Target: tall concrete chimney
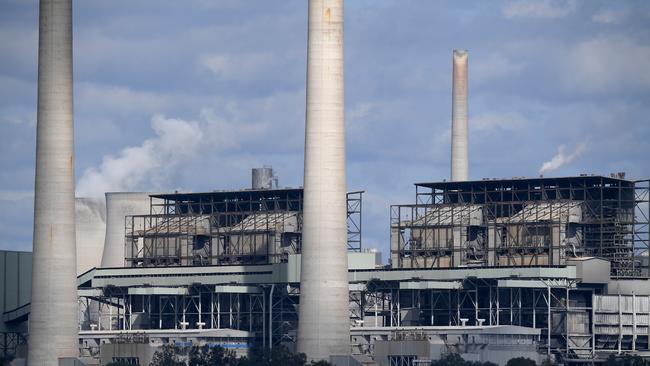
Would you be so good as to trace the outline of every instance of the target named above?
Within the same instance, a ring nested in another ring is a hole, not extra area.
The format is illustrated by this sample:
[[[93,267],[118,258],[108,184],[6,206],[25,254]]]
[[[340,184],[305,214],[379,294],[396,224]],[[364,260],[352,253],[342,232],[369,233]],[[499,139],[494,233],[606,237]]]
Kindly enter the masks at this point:
[[[309,5],[308,58],[307,65],[307,93],[305,147],[303,224],[299,318],[297,350],[306,354],[309,360],[327,360],[330,355],[347,355],[350,351],[350,335],[347,266],[347,225],[344,102],[344,71],[343,0],[310,0]]]
[[[466,50],[453,50],[453,81],[452,122],[451,170],[451,181],[464,181],[468,180],[468,110],[467,106],[468,92],[468,54]]]
[[[74,158],[73,99],[72,14],[72,0],[41,0],[39,22],[38,85],[34,221],[31,311],[29,318],[29,337],[27,361],[29,365],[58,365],[58,358],[77,358],[79,354],[76,267]]]

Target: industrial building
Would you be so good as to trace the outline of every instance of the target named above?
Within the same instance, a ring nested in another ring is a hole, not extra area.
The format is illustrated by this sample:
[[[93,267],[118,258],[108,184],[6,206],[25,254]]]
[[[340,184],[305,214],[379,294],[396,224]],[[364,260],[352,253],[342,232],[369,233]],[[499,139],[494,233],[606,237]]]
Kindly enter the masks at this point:
[[[620,177],[584,176],[560,178],[508,179],[416,184],[414,203],[391,206],[390,265],[383,265],[378,251],[365,251],[360,240],[362,192],[348,193],[348,258],[350,349],[356,361],[371,360],[383,366],[437,358],[444,352],[458,352],[466,359],[503,363],[512,357],[523,355],[541,361],[548,356],[565,363],[602,360],[609,355],[628,352],[649,356],[650,283],[648,279],[648,180],[632,181]],[[283,344],[295,349],[299,320],[303,190],[299,188],[250,189],[196,193],[151,194],[148,214],[128,215],[124,219],[123,265],[115,268],[94,268],[78,276],[80,346],[82,358],[87,364],[129,357],[145,365],[157,345],[169,342],[180,344],[219,344],[243,354],[255,343],[265,345]],[[25,317],[24,303],[14,309],[5,308],[4,321]]]

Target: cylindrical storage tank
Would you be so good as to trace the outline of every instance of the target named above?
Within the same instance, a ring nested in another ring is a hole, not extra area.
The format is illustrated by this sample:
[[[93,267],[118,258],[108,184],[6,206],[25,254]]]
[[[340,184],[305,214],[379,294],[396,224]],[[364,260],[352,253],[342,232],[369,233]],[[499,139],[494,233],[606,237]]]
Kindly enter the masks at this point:
[[[92,268],[100,266],[101,262],[105,238],[106,226],[106,207],[103,199],[93,198],[75,198],[75,220],[77,251],[77,275],[81,274]]]
[[[126,216],[137,215],[146,215],[150,213],[150,195],[154,193],[138,192],[106,192],[106,230],[104,246],[101,263],[101,268],[119,267],[123,267],[125,262],[125,220]]]
[[[273,189],[273,182],[275,177],[273,175],[273,169],[270,167],[265,167],[261,168],[252,168],[252,189]]]
[[[300,287],[299,321],[297,339],[297,351],[306,354],[308,360],[328,360],[332,355],[350,355],[350,337],[347,250],[347,220],[344,97],[344,35],[343,31],[344,9],[343,0],[311,0],[309,4],[306,119],[305,140],[303,224]]]
[[[76,274],[75,209],[73,99],[73,63],[72,0],[41,0],[39,8],[38,74],[36,148],[32,268],[32,280],[27,365],[58,365],[61,358],[77,358],[79,354],[77,281]]]
[[[464,181],[468,180],[468,54],[466,50],[453,50],[452,110],[452,124],[451,163],[451,181]]]

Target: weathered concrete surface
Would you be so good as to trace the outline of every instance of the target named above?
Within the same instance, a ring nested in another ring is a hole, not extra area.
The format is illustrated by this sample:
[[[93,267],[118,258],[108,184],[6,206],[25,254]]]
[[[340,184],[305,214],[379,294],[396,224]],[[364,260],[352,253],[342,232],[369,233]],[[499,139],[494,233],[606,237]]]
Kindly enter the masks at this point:
[[[78,329],[75,228],[73,98],[72,17],[72,0],[40,0],[39,32],[37,134],[32,285],[31,310],[29,324],[28,365],[58,365],[58,358],[78,358]]]
[[[344,102],[344,71],[343,0],[310,0],[309,5],[308,57],[304,181],[304,212],[301,275],[301,289],[297,351],[305,353],[310,360],[329,359],[330,355],[349,355],[348,283],[347,274],[347,223]]]
[[[452,133],[451,164],[451,181],[464,181],[468,180],[468,79],[468,54],[466,50],[453,50],[453,66]]]

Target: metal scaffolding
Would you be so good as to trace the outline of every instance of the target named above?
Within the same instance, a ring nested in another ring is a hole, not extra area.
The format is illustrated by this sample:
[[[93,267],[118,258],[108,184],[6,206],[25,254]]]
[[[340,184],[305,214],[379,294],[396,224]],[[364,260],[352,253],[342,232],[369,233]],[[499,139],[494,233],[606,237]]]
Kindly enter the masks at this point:
[[[348,192],[347,195],[347,215],[348,251],[358,252],[362,252],[362,198],[364,191]]]
[[[273,190],[247,190],[241,191],[159,195],[153,197],[160,199],[162,203],[152,203],[152,215],[126,216],[126,266],[131,267],[218,265],[279,263],[285,261],[288,254],[299,252],[301,233],[302,189],[277,189]]]
[[[565,265],[567,258],[593,256],[607,259],[612,263],[611,272],[613,277],[631,277],[648,276],[647,265],[638,256],[648,249],[648,181],[634,181],[596,176],[582,176],[567,178],[548,178],[429,183],[416,184],[416,204],[391,206],[391,261],[397,268],[451,268],[461,266],[545,266]]]
[[[302,189],[272,189],[184,194],[170,194],[151,196],[157,200],[151,202],[151,214],[125,217],[125,261],[127,267],[192,266],[284,263],[290,254],[300,253],[302,234]],[[362,197],[363,191],[348,193],[348,247],[350,251],[360,252],[362,247],[361,237]]]

